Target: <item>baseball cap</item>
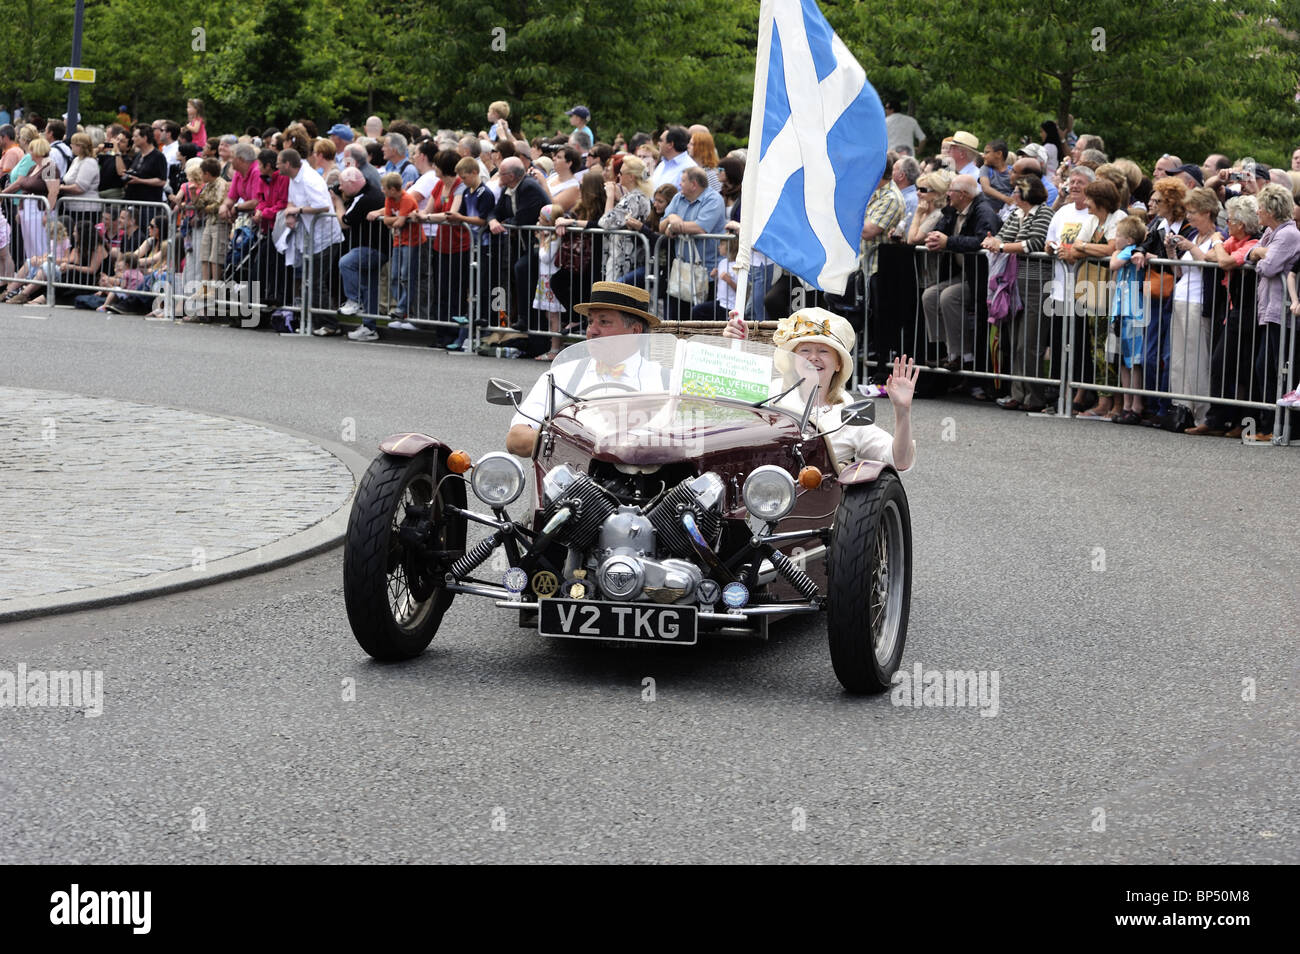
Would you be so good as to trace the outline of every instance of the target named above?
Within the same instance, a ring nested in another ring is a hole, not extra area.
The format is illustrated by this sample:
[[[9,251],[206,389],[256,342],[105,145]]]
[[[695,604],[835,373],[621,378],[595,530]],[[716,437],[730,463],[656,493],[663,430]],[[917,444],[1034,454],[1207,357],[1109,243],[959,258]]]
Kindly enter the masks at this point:
[[[585,120],[589,120],[590,116],[590,111],[586,106],[578,105],[566,111],[566,115],[576,115]]]
[[[347,141],[353,141],[355,136],[351,128],[343,123],[335,123],[328,131],[327,136],[336,136]]]
[[[1046,163],[1047,155],[1045,148],[1040,143],[1028,143],[1021,147],[1020,152],[1022,156],[1033,158],[1042,163]]]
[[[1189,163],[1185,163],[1173,171],[1174,175],[1185,173],[1189,175],[1200,185],[1204,185],[1204,179],[1202,171],[1199,166]]]

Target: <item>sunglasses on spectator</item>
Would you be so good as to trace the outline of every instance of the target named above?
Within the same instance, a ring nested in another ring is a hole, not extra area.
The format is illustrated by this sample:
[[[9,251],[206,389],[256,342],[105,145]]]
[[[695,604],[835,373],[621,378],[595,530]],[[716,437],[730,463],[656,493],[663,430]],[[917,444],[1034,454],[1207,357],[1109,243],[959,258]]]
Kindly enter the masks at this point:
[[[927,188],[918,187],[918,194],[932,194],[935,190]]]

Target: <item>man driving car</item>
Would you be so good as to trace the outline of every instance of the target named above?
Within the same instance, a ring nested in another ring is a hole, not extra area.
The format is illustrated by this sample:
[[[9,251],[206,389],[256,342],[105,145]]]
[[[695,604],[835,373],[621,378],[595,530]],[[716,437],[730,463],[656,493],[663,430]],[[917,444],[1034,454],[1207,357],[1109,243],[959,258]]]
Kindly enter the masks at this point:
[[[589,302],[573,306],[575,311],[587,317],[587,340],[646,333],[659,325],[659,319],[648,312],[649,296],[646,290],[622,283],[601,281],[593,284]],[[609,348],[600,348],[599,357],[610,360],[584,361],[585,367],[574,367],[572,373],[566,375],[564,364],[554,366],[551,373],[559,386],[574,394],[602,383],[611,383],[637,390],[656,390],[662,387],[660,368],[643,359],[638,349],[634,346],[621,353],[604,354]],[[543,375],[535,384],[512,419],[506,442],[508,452],[523,457],[531,457],[535,448],[539,426],[536,419],[544,418],[549,375]]]

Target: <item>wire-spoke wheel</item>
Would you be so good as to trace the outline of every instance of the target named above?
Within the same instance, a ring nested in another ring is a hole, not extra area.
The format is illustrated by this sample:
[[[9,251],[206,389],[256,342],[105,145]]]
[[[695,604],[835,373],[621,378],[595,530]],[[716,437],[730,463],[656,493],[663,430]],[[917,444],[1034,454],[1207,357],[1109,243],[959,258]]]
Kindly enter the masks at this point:
[[[837,677],[849,692],[878,693],[887,690],[903,654],[910,606],[911,558],[910,510],[898,475],[886,470],[875,482],[847,487],[836,516],[828,570],[828,631],[831,659]]]
[[[427,551],[464,551],[465,521],[446,515],[445,503],[464,504],[464,483],[457,479],[434,483],[445,468],[435,470],[432,450],[412,458],[382,455],[372,462],[358,489],[349,520],[344,553],[344,592],[349,621],[357,641],[367,653],[379,660],[406,660],[422,652],[433,638],[454,595],[441,586],[440,572],[427,555]]]

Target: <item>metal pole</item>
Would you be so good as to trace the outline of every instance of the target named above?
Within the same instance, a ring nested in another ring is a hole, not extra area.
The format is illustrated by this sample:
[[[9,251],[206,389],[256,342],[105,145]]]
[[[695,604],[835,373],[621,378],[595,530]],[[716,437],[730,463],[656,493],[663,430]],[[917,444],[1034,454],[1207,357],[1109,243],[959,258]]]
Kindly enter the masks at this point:
[[[84,13],[84,0],[76,0],[75,4],[73,41],[71,59],[71,66],[80,68],[81,62],[82,40]],[[65,141],[70,143],[72,136],[75,132],[79,117],[79,82],[70,82],[69,87]]]

